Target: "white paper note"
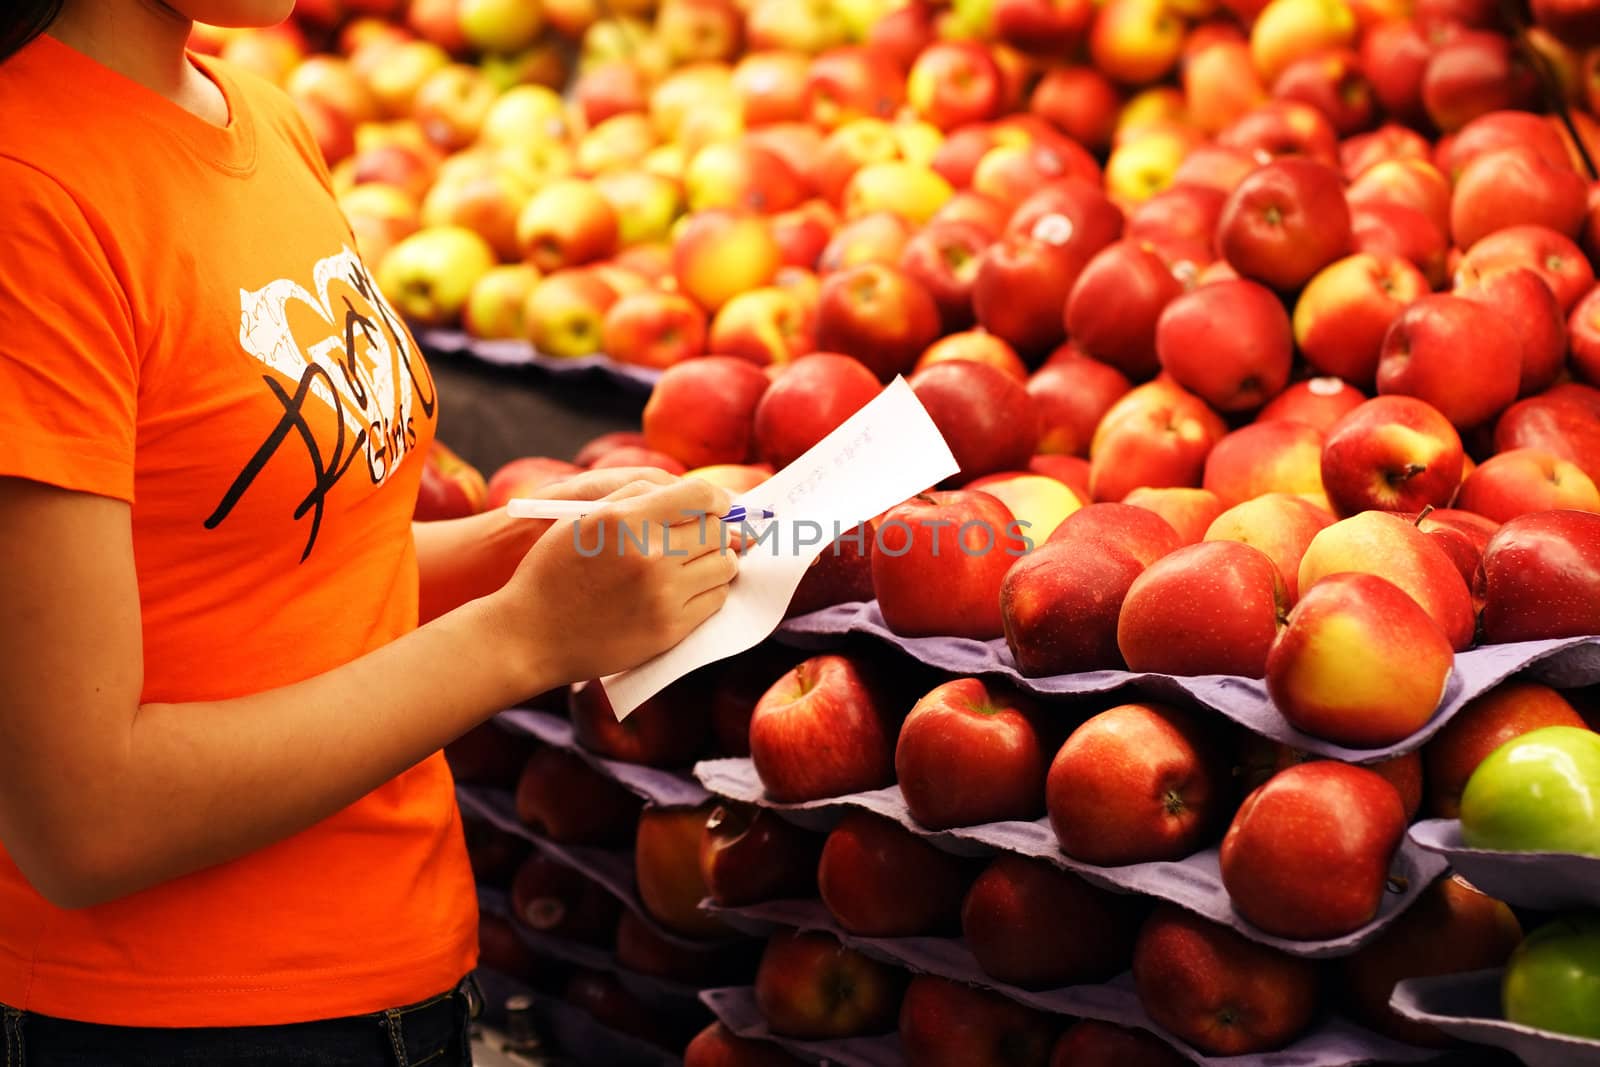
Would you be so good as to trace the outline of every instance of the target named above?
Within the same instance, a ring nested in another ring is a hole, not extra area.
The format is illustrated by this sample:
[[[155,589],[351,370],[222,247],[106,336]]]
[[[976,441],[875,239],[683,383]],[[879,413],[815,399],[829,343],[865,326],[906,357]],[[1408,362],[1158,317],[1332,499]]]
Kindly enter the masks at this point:
[[[754,647],[776,630],[808,566],[841,534],[956,473],[959,468],[945,440],[908,384],[898,377],[873,400],[788,467],[734,501],[753,515],[769,509],[775,517],[750,527],[761,539],[747,549],[724,607],[672,649],[633,669],[601,680],[616,715],[620,720],[669,684],[696,669]]]

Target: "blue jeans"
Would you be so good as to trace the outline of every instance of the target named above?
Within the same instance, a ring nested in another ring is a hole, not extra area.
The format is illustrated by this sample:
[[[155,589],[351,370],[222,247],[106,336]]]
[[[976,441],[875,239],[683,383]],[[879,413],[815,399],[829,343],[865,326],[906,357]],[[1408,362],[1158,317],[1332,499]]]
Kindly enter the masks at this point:
[[[471,1067],[470,1022],[482,1003],[474,983],[469,978],[458,988],[413,1005],[360,1016],[278,1026],[185,1029],[125,1028],[63,1020],[0,1006],[1,1067]]]

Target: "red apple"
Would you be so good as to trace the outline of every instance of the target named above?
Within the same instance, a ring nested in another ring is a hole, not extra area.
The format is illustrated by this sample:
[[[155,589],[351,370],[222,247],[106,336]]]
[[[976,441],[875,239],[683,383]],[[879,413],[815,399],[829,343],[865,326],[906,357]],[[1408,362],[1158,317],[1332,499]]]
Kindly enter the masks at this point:
[[[1326,434],[1337,421],[1367,399],[1360,390],[1337,378],[1314,377],[1291,384],[1257,413],[1254,421],[1261,422],[1283,420],[1300,422],[1319,430]]]
[[[1030,820],[1043,815],[1047,734],[1032,702],[1020,694],[970,677],[943,683],[916,702],[902,726],[895,753],[896,776],[911,816],[930,830],[1010,820]]]
[[[773,684],[757,704],[750,721],[749,738],[752,759],[768,796],[779,802],[794,803],[879,788],[893,781],[893,733],[878,685],[867,676],[861,663],[844,656],[831,654],[814,657],[796,666]]]
[[[464,460],[440,440],[435,438],[425,456],[413,517],[417,521],[463,517],[478,513],[488,505],[488,486],[481,472]]]
[[[1458,247],[1466,248],[1491,233],[1510,226],[1528,224],[1540,225],[1575,238],[1585,217],[1587,188],[1585,181],[1564,162],[1553,165],[1531,147],[1519,144],[1478,155],[1460,171],[1451,200],[1451,232]]]
[[[1517,402],[1502,414],[1495,427],[1494,446],[1498,452],[1520,448],[1537,448],[1575,464],[1593,480],[1600,477],[1600,418],[1576,401],[1544,394]]]
[[[910,277],[924,286],[937,304],[943,329],[946,333],[968,328],[974,323],[973,294],[981,257],[993,240],[993,235],[976,222],[952,219],[931,222],[907,241],[901,254],[900,267]]]
[[[1028,547],[1009,510],[999,500],[982,491],[960,490],[925,493],[886,512],[880,521],[872,558],[873,585],[880,611],[891,630],[903,636],[950,636],[988,640],[1003,635],[1000,605],[1000,586],[1008,568]]]
[[[1041,424],[1037,447],[1040,452],[1086,456],[1096,427],[1110,406],[1133,386],[1127,377],[1115,367],[1072,351],[1055,356],[1031,375],[1025,387]]]
[[[689,468],[673,456],[651,448],[625,446],[609,451],[591,464],[590,469],[603,469],[625,467],[639,467],[652,468],[676,475],[686,474]]]
[[[992,472],[1022,468],[1034,453],[1038,437],[1038,419],[1026,388],[1014,378],[988,365],[966,361],[948,361],[934,364],[914,373],[908,382],[948,445],[960,467],[956,480],[965,482]]]
[[[1304,592],[1269,654],[1266,675],[1269,694],[1286,719],[1303,733],[1351,747],[1374,748],[1400,743],[1424,726],[1439,705],[1455,659],[1449,639],[1427,613],[1397,586],[1372,574],[1346,573],[1326,576]],[[1407,650],[1404,658],[1392,655],[1397,647]]]
[[[1161,315],[1154,338],[1162,369],[1178,383],[1220,411],[1230,412],[1256,409],[1283,389],[1288,381],[1292,352],[1291,321],[1281,302],[1267,287],[1243,279],[1203,285],[1175,298]]]
[[[1522,342],[1508,319],[1487,305],[1447,294],[1433,294],[1417,300],[1398,315],[1385,335],[1377,369],[1377,393],[1410,396],[1425,400],[1459,428],[1477,427],[1493,418],[1517,399],[1522,365]]]
[[[1330,760],[1302,763],[1282,771],[1246,798],[1223,840],[1220,856],[1222,880],[1235,910],[1257,928],[1279,937],[1306,940],[1333,938],[1349,934],[1373,920],[1386,892],[1390,863],[1405,831],[1406,819],[1400,796],[1391,784],[1372,770]]]
[[[778,470],[788,466],[877,395],[882,387],[874,374],[855,358],[831,353],[814,353],[785,367],[762,395],[754,414],[754,431],[757,455]]]
[[[1336,513],[1346,516],[1370,509],[1413,512],[1450,503],[1462,481],[1463,450],[1458,432],[1441,413],[1424,401],[1402,395],[1369,399],[1338,420],[1329,430],[1324,445],[1321,463],[1323,487]]]
[[[1285,157],[1266,164],[1245,178],[1230,196],[1223,209],[1217,237],[1219,251],[1240,274],[1282,291],[1295,291],[1323,267],[1351,251],[1350,212],[1339,175],[1332,167],[1306,159]]]
[[[924,974],[914,977],[907,986],[899,1019],[899,1039],[907,1062],[924,1067],[1008,1067],[1015,1064],[1044,1064],[1058,1028],[1052,1017],[999,994],[933,975]]]
[[[1562,371],[1568,349],[1566,324],[1555,296],[1545,279],[1531,269],[1518,268],[1477,279],[1462,279],[1466,284],[1456,287],[1457,294],[1493,308],[1509,320],[1521,343],[1521,360],[1518,395],[1526,397],[1541,391],[1553,383]]]
[[[1052,65],[1034,86],[1028,104],[1030,110],[1085,147],[1095,151],[1103,151],[1109,148],[1121,99],[1117,88],[1103,73],[1087,65],[1070,66]]]
[[[706,321],[704,313],[694,302],[679,294],[649,289],[621,296],[606,312],[603,323],[602,347],[608,356],[621,362],[656,368],[666,368],[705,351]]]
[[[1059,675],[1079,671],[1121,668],[1123,663],[1116,639],[1117,618],[1123,598],[1143,568],[1137,560],[1117,547],[1058,542],[1043,545],[1014,563],[1004,578],[1000,595],[1005,636],[1017,669],[1027,676]]]
[[[1426,279],[1412,263],[1401,257],[1359,253],[1331,263],[1310,280],[1296,302],[1293,320],[1295,345],[1317,373],[1339,377],[1367,390],[1373,387],[1385,333],[1404,308],[1431,290]]]
[[[1297,495],[1318,506],[1325,500],[1320,473],[1320,458],[1323,450],[1324,434],[1303,423],[1281,420],[1248,424],[1222,438],[1207,457],[1203,485],[1214,493],[1224,505],[1230,507],[1273,493]]]
[[[1157,322],[1166,308],[1184,293],[1184,286],[1146,241],[1124,240],[1106,246],[1091,259],[1078,276],[1065,307],[1064,327],[1075,343],[1085,354],[1114,366],[1132,378],[1149,378],[1158,370],[1156,336]]]
[[[1404,259],[1418,269],[1434,288],[1448,281],[1451,250],[1446,233],[1429,220],[1423,211],[1394,203],[1375,203],[1352,210],[1353,251],[1388,258]]]
[[[1600,633],[1600,516],[1585,512],[1563,510],[1528,513],[1506,522],[1489,541],[1482,561],[1482,635],[1485,642],[1498,643]]]
[[[755,977],[755,1000],[772,1033],[807,1040],[832,1040],[888,1031],[894,1027],[901,982],[895,970],[846,947],[826,933],[791,932],[770,936]]]
[[[1147,487],[1134,490],[1125,497],[1122,503],[1151,511],[1165,520],[1178,534],[1180,544],[1193,544],[1205,538],[1206,531],[1224,511],[1224,504],[1214,492],[1204,488],[1172,487],[1156,488]]]
[[[516,785],[515,804],[519,820],[541,835],[560,843],[587,845],[620,844],[632,839],[641,804],[640,798],[614,780],[594,770],[580,755],[544,744],[533,751]]]
[[[962,935],[984,973],[998,981],[1025,989],[1047,989],[1105,981],[1128,968],[1137,927],[1138,898],[1101,890],[1070,872],[1036,858],[1003,853],[995,857],[971,885],[962,907]]]
[[[897,268],[879,263],[868,263],[831,274],[824,279],[818,305],[817,341],[820,349],[856,357],[884,382],[910,369],[919,355],[940,334],[939,310],[928,290]]]
[[[969,862],[940,849],[895,822],[864,810],[851,808],[827,836],[817,870],[817,882],[821,898],[836,922],[847,932],[861,937],[902,937],[948,933],[958,928],[961,903],[973,876]],[[916,886],[916,892],[907,894],[907,886]]]
[[[1090,447],[1092,497],[1098,501],[1119,501],[1136,487],[1199,486],[1206,457],[1214,444],[1224,436],[1226,427],[1221,418],[1200,398],[1163,376],[1129,391],[1109,408],[1099,423]]]
[[[1075,247],[1013,233],[987,248],[979,261],[972,293],[972,306],[980,326],[1007,341],[1026,360],[1035,361],[1064,339],[1063,308],[1090,255]]]
[[[945,362],[960,361],[986,364],[1020,383],[1027,383],[1029,375],[1028,369],[1010,345],[1000,338],[981,329],[972,329],[948,334],[933,343],[918,360],[913,372],[914,376],[932,365]]]
[[[745,360],[727,356],[708,356],[667,367],[653,389],[641,416],[647,446],[669,454],[690,468],[745,461],[751,457],[755,411],[770,381],[760,368]]]
[[[670,932],[689,938],[710,939],[727,932],[721,921],[700,910],[699,905],[709,892],[700,868],[699,855],[701,836],[710,812],[710,803],[692,808],[666,808],[648,807],[640,814],[634,849],[637,886],[641,904],[649,915]]]
[[[1500,230],[1481,239],[1467,249],[1456,268],[1455,277],[1458,286],[1519,267],[1528,267],[1541,274],[1556,296],[1564,314],[1569,313],[1574,306],[1595,284],[1594,269],[1578,246],[1564,235],[1545,227],[1533,225],[1517,225]]]
[[[703,829],[698,855],[701,874],[711,898],[723,907],[738,907],[769,900],[811,896],[816,891],[816,871],[821,849],[821,838],[801,829],[767,809],[725,801],[712,810]]]
[[[1446,1047],[1454,1041],[1435,1028],[1404,1019],[1389,1006],[1394,987],[1400,980],[1502,968],[1523,937],[1520,925],[1509,906],[1478,891],[1458,876],[1449,876],[1434,883],[1389,927],[1353,955],[1339,960],[1339,980],[1344,1002],[1355,1019],[1386,1036],[1416,1045]]]
[[[1457,506],[1501,523],[1526,513],[1561,509],[1600,513],[1600,493],[1588,475],[1575,465],[1540,449],[1522,448],[1498,453],[1484,461],[1463,482]]]
[[[597,460],[613,450],[624,447],[645,447],[645,441],[642,433],[631,431],[615,431],[599,435],[584,444],[574,457],[573,463],[579,468],[589,467]]]
[[[1118,643],[1130,671],[1190,675],[1229,674],[1257,678],[1264,677],[1267,655],[1288,607],[1284,582],[1272,560],[1255,547],[1232,541],[1208,541],[1178,549],[1149,566],[1130,587],[1119,616]]]
[[[906,76],[905,89],[907,102],[920,118],[946,131],[995,117],[1000,113],[1003,96],[1003,76],[991,53],[976,41],[935,41],[918,55]]]
[[[509,461],[497,469],[488,479],[485,511],[501,508],[513,497],[536,497],[540,489],[578,473],[583,469],[574,463],[548,457],[522,457]]]
[[[511,911],[516,921],[535,931],[602,947],[610,944],[622,907],[615,896],[579,871],[535,852],[519,868],[510,888]]]
[[[1064,853],[1080,861],[1105,866],[1183,859],[1204,845],[1222,816],[1228,784],[1213,740],[1202,721],[1178,707],[1156,704],[1126,704],[1095,715],[1076,729],[1054,757],[1047,778],[1047,804],[1050,823]]]
[[[1133,975],[1140,1002],[1155,1024],[1206,1054],[1229,1056],[1277,1050],[1287,1045],[1308,1028],[1319,1007],[1319,976],[1315,963],[1267,947],[1172,904],[1160,904],[1143,926],[1135,948]]]
[[[1359,47],[1362,66],[1372,80],[1374,94],[1386,113],[1410,126],[1426,123],[1428,118],[1422,99],[1422,82],[1435,46],[1411,19],[1402,17],[1382,21],[1370,27],[1362,36]]]
[[[696,681],[691,678],[660,691],[619,722],[601,685],[591,682],[573,687],[568,705],[577,741],[587,749],[609,759],[664,768],[689,766],[703,752],[708,736],[708,722],[703,704],[694,695]]]
[[[813,124],[825,130],[831,130],[853,119],[865,117],[884,119],[891,118],[902,103],[903,84],[900,72],[888,58],[865,47],[847,46],[828,50],[812,60],[806,78],[807,115]]]
[[[1493,32],[1472,30],[1455,34],[1436,49],[1427,63],[1421,84],[1421,97],[1428,115],[1436,127],[1447,133],[1460,129],[1473,119],[1496,110],[1524,110],[1536,100],[1538,88],[1537,78],[1527,62],[1515,53],[1507,36]]]

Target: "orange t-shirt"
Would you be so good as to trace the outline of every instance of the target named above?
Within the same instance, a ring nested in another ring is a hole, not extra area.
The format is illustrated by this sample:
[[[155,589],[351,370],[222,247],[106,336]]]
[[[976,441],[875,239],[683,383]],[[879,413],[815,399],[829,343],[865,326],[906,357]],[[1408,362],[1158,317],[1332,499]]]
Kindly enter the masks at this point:
[[[142,612],[145,702],[211,701],[259,692],[326,672],[416,627],[417,563],[409,526],[423,453],[436,429],[436,389],[417,349],[358,257],[317,148],[287,98],[261,80],[198,58],[229,103],[229,125],[219,128],[46,36],[0,64],[0,473],[128,501]],[[49,1015],[122,1026],[266,1025],[371,1012],[416,1001],[454,986],[475,964],[477,906],[449,772],[438,754],[308,831],[243,858],[96,908],[63,911],[42,900],[0,849],[0,1003]]]

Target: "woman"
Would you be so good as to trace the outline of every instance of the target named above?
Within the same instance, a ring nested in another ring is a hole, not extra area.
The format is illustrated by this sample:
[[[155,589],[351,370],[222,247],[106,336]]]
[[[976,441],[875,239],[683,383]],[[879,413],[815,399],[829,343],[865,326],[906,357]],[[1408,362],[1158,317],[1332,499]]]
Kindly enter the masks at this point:
[[[0,10],[0,553],[0,1008],[6,1065],[443,1065],[469,1062],[462,981],[476,961],[475,897],[442,746],[499,710],[559,685],[628,668],[669,647],[720,606],[737,565],[686,516],[727,507],[720,489],[638,472],[584,474],[553,494],[609,502],[574,530],[491,515],[411,527],[421,456],[433,437],[437,397],[423,361],[357,256],[314,142],[275,88],[184,51],[192,22],[265,26],[286,17],[292,0],[9,0]],[[678,524],[672,549],[582,557],[604,522]]]

